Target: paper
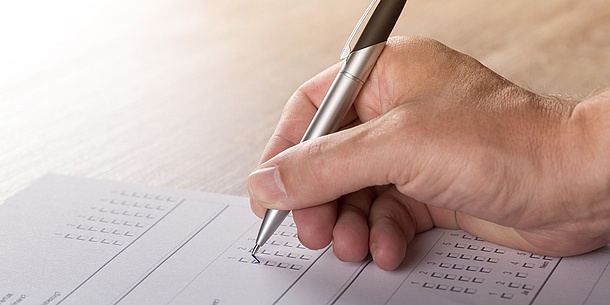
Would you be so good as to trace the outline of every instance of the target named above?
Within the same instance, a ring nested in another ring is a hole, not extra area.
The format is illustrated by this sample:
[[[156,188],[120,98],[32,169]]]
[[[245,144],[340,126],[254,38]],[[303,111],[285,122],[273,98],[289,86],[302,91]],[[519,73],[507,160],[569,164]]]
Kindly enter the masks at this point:
[[[251,213],[246,198],[196,192],[139,186],[80,178],[47,175],[0,206],[0,304],[24,305],[83,304],[459,304],[606,304],[610,298],[610,251],[608,247],[582,256],[567,258],[544,257],[510,249],[480,240],[461,231],[434,229],[417,236],[409,248],[408,256],[398,270],[390,272],[380,270],[369,260],[359,263],[339,262],[329,248],[315,251],[304,248],[298,241],[295,225],[289,217],[259,255],[261,263],[255,263],[249,253],[261,221]]]

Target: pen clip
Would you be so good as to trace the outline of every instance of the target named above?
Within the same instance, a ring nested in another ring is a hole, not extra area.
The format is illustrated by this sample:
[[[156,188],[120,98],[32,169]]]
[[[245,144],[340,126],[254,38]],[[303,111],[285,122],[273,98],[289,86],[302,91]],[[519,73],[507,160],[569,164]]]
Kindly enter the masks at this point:
[[[346,58],[351,52],[352,47],[351,45],[354,40],[354,38],[357,34],[362,32],[362,28],[365,23],[364,21],[369,19],[371,15],[374,10],[373,10],[376,6],[380,0],[373,0],[369,5],[364,13],[356,25],[349,37],[341,53],[340,59],[342,60]]]

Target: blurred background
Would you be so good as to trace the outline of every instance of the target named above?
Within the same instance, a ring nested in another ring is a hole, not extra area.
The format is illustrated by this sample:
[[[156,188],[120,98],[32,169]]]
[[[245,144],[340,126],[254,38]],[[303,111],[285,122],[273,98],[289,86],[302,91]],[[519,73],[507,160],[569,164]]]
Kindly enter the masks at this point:
[[[299,85],[325,68],[337,62],[342,46],[370,0],[263,0],[257,1],[237,0],[29,1],[0,1],[0,203],[26,186],[34,179],[48,172],[152,185],[182,188],[246,196],[245,178],[255,166],[288,98]],[[522,0],[409,0],[392,35],[428,36],[470,55],[513,82],[540,93],[583,98],[610,86],[610,6],[606,0],[575,1],[559,0],[528,1]]]

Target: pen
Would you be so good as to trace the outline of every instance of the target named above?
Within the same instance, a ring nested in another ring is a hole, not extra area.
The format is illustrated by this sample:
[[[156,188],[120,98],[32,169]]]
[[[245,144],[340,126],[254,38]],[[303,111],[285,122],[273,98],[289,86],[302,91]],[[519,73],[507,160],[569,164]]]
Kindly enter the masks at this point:
[[[341,123],[370,73],[383,49],[390,34],[396,23],[407,0],[373,0],[366,10],[351,34],[342,52],[341,57],[344,62],[304,135],[301,142],[335,132],[339,129]],[[282,210],[267,210],[256,238],[255,245],[251,251],[253,257],[268,240],[278,228],[290,211]],[[350,45],[365,20],[370,15],[352,51]]]

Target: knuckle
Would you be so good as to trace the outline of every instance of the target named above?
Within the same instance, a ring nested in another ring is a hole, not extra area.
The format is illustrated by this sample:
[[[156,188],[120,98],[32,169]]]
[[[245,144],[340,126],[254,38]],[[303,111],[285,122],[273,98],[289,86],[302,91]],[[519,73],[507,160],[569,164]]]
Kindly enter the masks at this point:
[[[326,172],[329,167],[328,160],[325,156],[326,146],[325,141],[311,140],[304,145],[306,157],[302,159],[303,164],[300,167],[307,171],[309,174],[306,182],[312,186],[314,190],[322,190],[327,183],[326,178],[327,177]]]

